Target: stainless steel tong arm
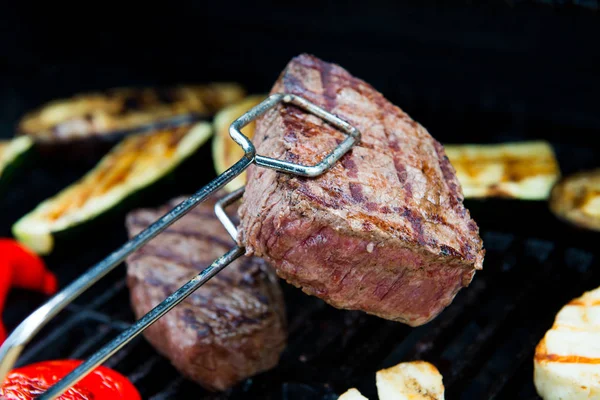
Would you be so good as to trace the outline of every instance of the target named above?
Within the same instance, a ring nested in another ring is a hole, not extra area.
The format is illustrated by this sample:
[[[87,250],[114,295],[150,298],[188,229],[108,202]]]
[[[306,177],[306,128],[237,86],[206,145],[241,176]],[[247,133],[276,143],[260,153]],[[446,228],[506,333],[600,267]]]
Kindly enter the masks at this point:
[[[11,334],[0,348],[0,381],[2,381],[13,367],[24,348],[35,335],[53,318],[69,304],[125,260],[127,256],[137,250],[196,206],[240,174],[252,163],[279,171],[307,177],[315,177],[326,171],[356,143],[360,140],[360,132],[345,121],[299,96],[288,94],[273,94],[233,122],[229,131],[231,138],[244,149],[244,156],[229,169],[171,210],[107,257],[95,265],[26,318]],[[257,155],[253,143],[240,132],[242,128],[281,102],[291,104],[317,116],[347,134],[347,137],[316,165],[306,166]],[[135,337],[191,294],[221,270],[244,253],[244,248],[236,246],[218,259],[111,341],[38,398],[44,400],[51,400],[55,399],[122,348]],[[237,233],[234,225],[227,217],[222,208],[241,197],[242,189],[227,196],[216,204],[217,215],[235,241]]]

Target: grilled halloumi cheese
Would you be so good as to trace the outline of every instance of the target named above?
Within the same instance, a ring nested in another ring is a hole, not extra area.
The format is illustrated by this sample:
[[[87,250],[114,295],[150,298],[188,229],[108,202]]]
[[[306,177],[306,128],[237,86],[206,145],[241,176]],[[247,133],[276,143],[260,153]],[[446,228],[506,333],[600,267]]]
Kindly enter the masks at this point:
[[[534,359],[534,381],[538,394],[546,400],[561,400],[600,399],[600,287],[572,301],[562,308],[557,315],[553,326],[546,334],[536,348]]]
[[[600,231],[600,169],[582,172],[567,177],[559,182],[552,190],[550,201],[550,207],[553,212],[561,218],[576,225],[589,229]]]
[[[547,199],[554,184],[560,177],[560,170],[551,145],[543,141],[481,145],[445,145],[446,153],[455,170],[462,187],[465,198],[503,197],[530,200],[542,200]]]
[[[379,398],[381,400],[444,400],[444,388],[441,375],[435,366],[427,362],[420,361],[402,363],[390,368],[378,371],[376,375],[376,382]]]
[[[339,400],[369,400],[361,394],[357,389],[353,388],[347,391],[341,395],[338,399]]]

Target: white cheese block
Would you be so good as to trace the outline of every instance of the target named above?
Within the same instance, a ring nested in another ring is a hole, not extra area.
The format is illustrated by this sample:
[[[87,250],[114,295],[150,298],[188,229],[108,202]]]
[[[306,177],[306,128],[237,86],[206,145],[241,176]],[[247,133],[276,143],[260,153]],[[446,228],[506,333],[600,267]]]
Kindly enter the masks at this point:
[[[339,400],[369,400],[361,394],[357,389],[353,388],[347,391],[341,395],[338,399]]]
[[[557,315],[553,326],[546,334],[536,348],[534,359],[534,382],[539,395],[546,400],[561,400],[600,399],[600,287],[572,301],[562,308]]]
[[[390,368],[378,371],[376,375],[376,383],[380,400],[444,400],[444,388],[441,375],[435,366],[427,362],[421,361],[410,362],[402,363]]]

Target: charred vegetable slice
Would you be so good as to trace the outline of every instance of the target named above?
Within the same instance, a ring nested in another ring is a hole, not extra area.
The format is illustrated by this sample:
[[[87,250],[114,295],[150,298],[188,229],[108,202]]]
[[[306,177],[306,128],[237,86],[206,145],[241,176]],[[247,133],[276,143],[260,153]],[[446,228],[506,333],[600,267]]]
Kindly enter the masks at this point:
[[[14,171],[22,162],[32,148],[33,142],[29,137],[18,137],[11,140],[4,141],[0,141],[0,189],[5,185]]]
[[[244,91],[239,85],[232,83],[215,83],[206,85],[184,86],[165,88],[120,88],[97,93],[80,94],[71,98],[53,101],[24,116],[18,127],[18,133],[31,136],[35,141],[44,144],[60,144],[97,137],[109,139],[134,131],[162,126],[168,121],[178,124],[185,120],[212,115],[223,107],[240,100],[244,97]]]
[[[211,135],[211,127],[209,123],[199,123],[193,126],[182,127],[131,136],[125,139],[103,158],[96,167],[79,180],[53,197],[44,201],[31,212],[20,219],[13,227],[13,233],[17,239],[38,253],[47,254],[53,250],[56,236],[66,232],[99,216],[118,205],[142,189],[155,184],[168,175],[182,162],[192,156]]]
[[[212,147],[212,151],[215,169],[218,174],[222,173],[230,167],[242,157],[244,153],[240,146],[231,139],[229,132],[229,128],[232,122],[246,112],[266,98],[266,95],[254,95],[246,98],[240,102],[229,106],[220,111],[215,117],[214,122],[215,135],[213,139]],[[244,185],[246,181],[246,172],[237,177],[225,187],[226,190],[232,191]],[[254,135],[255,123],[254,121],[242,129],[242,133],[251,139]]]
[[[502,197],[529,200],[544,200],[548,198],[551,189],[560,176],[560,170],[551,145],[543,141],[497,144],[487,145],[445,145],[446,153],[455,169],[463,190],[464,198]]]
[[[576,225],[585,228],[600,231],[600,169],[582,172],[567,177],[560,181],[552,190],[550,201],[550,208],[558,217]]]

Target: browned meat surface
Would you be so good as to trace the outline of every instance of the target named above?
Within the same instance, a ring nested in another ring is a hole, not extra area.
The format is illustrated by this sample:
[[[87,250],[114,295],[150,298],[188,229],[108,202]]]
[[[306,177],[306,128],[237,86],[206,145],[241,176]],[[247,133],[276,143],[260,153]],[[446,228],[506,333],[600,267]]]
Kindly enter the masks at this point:
[[[484,253],[477,226],[462,203],[463,197],[459,183],[442,147],[425,129],[368,84],[354,77],[342,68],[308,55],[300,55],[290,62],[272,89],[272,93],[284,92],[300,95],[351,123],[362,132],[362,141],[328,172],[315,179],[297,177],[253,166],[249,169],[247,187],[240,213],[242,219],[240,242],[247,247],[248,254],[263,257],[275,267],[279,275],[309,294],[317,296],[338,308],[356,309],[414,326],[428,322],[449,305],[458,291],[469,284],[476,270],[481,269]],[[292,106],[280,106],[267,113],[256,123],[255,142],[259,154],[304,164],[314,164],[341,141],[344,135],[330,126]]]
[[[181,373],[211,390],[223,390],[248,377],[275,366],[286,344],[285,313],[282,294],[275,273],[265,262],[257,258],[244,257],[223,270],[183,302],[145,331],[146,338],[161,353],[168,358]],[[133,310],[138,318],[142,316],[213,261],[232,247],[234,243],[213,214],[214,201],[208,201],[199,206],[127,259],[127,273]],[[126,224],[130,236],[134,236],[182,200],[177,199],[158,209],[137,210],[128,215]]]

